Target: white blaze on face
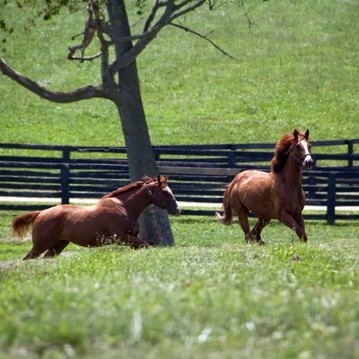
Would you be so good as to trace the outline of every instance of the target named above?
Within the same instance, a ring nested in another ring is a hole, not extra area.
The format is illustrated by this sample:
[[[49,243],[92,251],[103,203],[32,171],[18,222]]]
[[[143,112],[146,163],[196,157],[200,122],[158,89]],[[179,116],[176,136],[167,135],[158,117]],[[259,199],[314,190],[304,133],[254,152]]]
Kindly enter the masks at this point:
[[[311,163],[312,165],[313,161],[313,160],[309,151],[308,144],[306,141],[302,140],[300,143],[304,150],[304,156],[303,165],[304,165]]]
[[[167,185],[164,190],[171,194],[172,198],[173,197],[177,204],[178,206],[178,204],[174,196],[172,191],[168,185]]]
[[[175,203],[175,208],[172,208],[172,214],[174,214],[179,215],[180,213],[179,205],[176,199],[168,185],[164,188],[164,191],[168,192],[171,196],[173,199]]]

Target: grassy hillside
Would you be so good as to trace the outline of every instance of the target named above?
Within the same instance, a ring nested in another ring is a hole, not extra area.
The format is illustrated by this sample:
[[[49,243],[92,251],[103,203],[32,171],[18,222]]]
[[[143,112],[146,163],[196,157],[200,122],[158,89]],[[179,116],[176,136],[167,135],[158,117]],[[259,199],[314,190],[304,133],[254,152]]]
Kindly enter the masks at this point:
[[[276,1],[260,2],[251,0],[244,3],[253,25],[248,25],[243,9],[236,3],[212,12],[203,9],[181,20],[183,24],[206,33],[215,30],[210,37],[235,57],[234,61],[224,56],[204,41],[180,30],[169,28],[162,32],[138,59],[144,105],[153,143],[160,144],[251,142],[256,141],[274,141],[284,132],[295,128],[310,128],[313,140],[338,139],[358,137],[359,129],[358,113],[359,71],[359,34],[357,23],[359,7],[355,1]],[[0,112],[1,142],[9,142],[96,145],[123,145],[123,139],[116,110],[109,101],[94,100],[68,105],[53,104],[39,98],[0,75]],[[25,31],[21,15],[14,7],[7,15],[8,21],[18,25],[14,34],[9,37],[3,58],[19,71],[56,90],[70,89],[90,83],[97,83],[99,78],[99,62],[78,64],[66,60],[67,46],[76,43],[69,38],[82,30],[86,12],[68,15],[64,13],[48,22],[37,21],[38,27]],[[131,10],[131,23],[135,24],[137,19]]]

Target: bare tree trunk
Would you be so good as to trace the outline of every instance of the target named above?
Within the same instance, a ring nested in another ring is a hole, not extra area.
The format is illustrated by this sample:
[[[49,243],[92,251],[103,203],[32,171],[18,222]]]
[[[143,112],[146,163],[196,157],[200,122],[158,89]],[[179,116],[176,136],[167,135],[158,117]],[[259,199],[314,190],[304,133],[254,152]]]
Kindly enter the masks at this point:
[[[138,85],[125,90],[125,96],[130,97],[125,99],[122,105],[118,106],[123,131],[125,139],[127,153],[129,164],[131,181],[141,180],[145,176],[153,177],[157,175],[158,171],[155,163],[151,144],[143,111],[141,98],[136,96]],[[140,219],[140,235],[142,239],[153,245],[174,245],[174,240],[169,221],[167,212],[151,204],[144,212]],[[126,72],[131,72],[128,67]],[[131,81],[133,85],[137,81]]]
[[[145,175],[152,177],[157,176],[158,170],[155,162],[142,102],[136,62],[134,61],[128,66],[119,70],[118,88],[119,92],[117,107],[121,121],[122,128],[125,140],[130,171],[130,177],[132,181],[142,180]],[[140,220],[141,224],[140,231],[141,238],[151,244],[166,245],[172,245],[174,241],[168,217],[167,212],[155,206],[150,206],[145,211]],[[116,27],[113,32],[115,44],[116,58],[119,59],[132,47],[131,41],[121,41],[121,39],[130,36],[130,29],[124,3],[123,0],[108,0],[108,11],[112,27]]]

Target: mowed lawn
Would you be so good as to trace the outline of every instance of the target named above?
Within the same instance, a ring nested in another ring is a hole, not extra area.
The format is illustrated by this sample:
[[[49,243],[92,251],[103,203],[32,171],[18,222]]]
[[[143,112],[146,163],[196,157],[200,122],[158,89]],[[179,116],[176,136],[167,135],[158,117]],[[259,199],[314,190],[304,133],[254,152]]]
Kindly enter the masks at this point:
[[[21,261],[31,243],[14,241],[5,227],[11,216],[7,213],[1,213],[7,220],[1,223],[5,239],[1,241],[0,344],[5,357],[13,358],[18,357],[154,358],[355,358],[359,356],[358,279],[358,224],[337,223],[336,227],[309,221],[307,225],[310,242],[306,245],[300,244],[290,231],[279,224],[274,223],[265,230],[266,246],[246,245],[237,225],[227,227],[219,224],[214,218],[186,217],[172,219],[172,226],[177,242],[173,247],[133,251],[126,247],[109,246],[97,249],[90,249],[71,246],[55,260]]]
[[[176,246],[135,251],[125,247],[110,246],[96,249],[81,248],[71,244],[57,259],[22,262],[32,242],[15,240],[10,227],[12,218],[19,213],[2,211],[0,218],[0,358],[230,358],[359,358],[359,261],[358,222],[338,222],[331,227],[324,222],[308,221],[306,226],[310,243],[302,245],[290,229],[274,222],[262,233],[267,246],[246,245],[238,224],[223,226],[213,217],[182,216],[170,219]],[[236,3],[212,12],[202,10],[183,19],[184,24],[208,33],[215,28],[211,38],[237,59],[231,61],[202,40],[170,28],[159,35],[138,60],[144,104],[152,140],[156,144],[275,142],[283,132],[309,128],[313,140],[358,138],[359,35],[357,22],[359,7],[356,1],[277,1],[259,2],[250,0],[244,4],[252,22],[250,28],[242,8]],[[1,142],[85,145],[124,145],[116,110],[106,101],[87,101],[71,105],[52,104],[27,92],[0,75],[0,114]],[[9,21],[19,26],[6,43],[6,51],[1,53],[9,64],[52,89],[61,90],[98,82],[99,76],[98,62],[80,64],[66,61],[67,47],[73,44],[70,37],[82,30],[86,12],[69,15],[65,13],[24,33],[22,15],[14,8],[6,14]],[[129,9],[134,31],[138,25],[134,10]]]

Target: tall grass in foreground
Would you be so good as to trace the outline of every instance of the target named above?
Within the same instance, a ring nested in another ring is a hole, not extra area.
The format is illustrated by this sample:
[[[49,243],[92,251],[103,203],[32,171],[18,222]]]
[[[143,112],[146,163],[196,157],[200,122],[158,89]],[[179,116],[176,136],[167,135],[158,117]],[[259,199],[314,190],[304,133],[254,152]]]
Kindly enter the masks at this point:
[[[89,249],[72,246],[55,260],[39,260],[24,262],[20,260],[29,248],[29,243],[23,242],[16,245],[5,240],[1,241],[0,274],[0,348],[6,357],[47,357],[160,358],[354,358],[359,355],[358,244],[355,225],[341,224],[330,226],[315,222],[307,223],[310,244],[302,245],[281,225],[272,223],[264,234],[268,246],[245,245],[237,224],[228,227],[218,224],[214,218],[179,217],[173,220],[173,228],[177,243],[175,247],[134,251],[124,247],[111,246],[97,249]]]

